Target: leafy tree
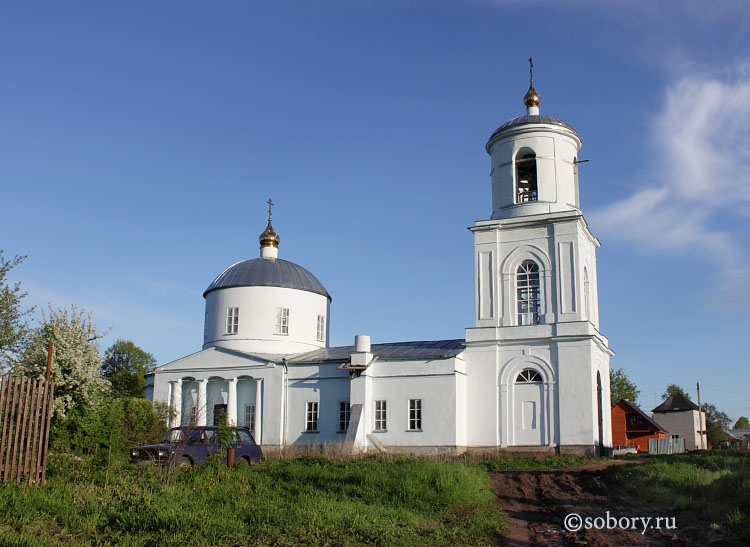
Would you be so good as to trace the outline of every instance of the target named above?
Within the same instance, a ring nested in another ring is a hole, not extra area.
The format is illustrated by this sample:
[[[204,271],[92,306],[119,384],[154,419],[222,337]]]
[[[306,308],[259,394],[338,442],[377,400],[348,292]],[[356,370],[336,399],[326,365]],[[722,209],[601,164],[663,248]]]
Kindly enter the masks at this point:
[[[635,385],[627,376],[625,372],[622,368],[611,370],[610,371],[611,406],[614,407],[622,398],[632,403],[635,405],[640,392]]]
[[[153,355],[141,349],[131,341],[117,340],[107,351],[101,367],[103,376],[111,382],[114,395],[121,397],[144,397],[145,393],[146,381],[145,375],[153,370],[156,365],[156,360]]]
[[[734,425],[733,429],[750,429],[750,422],[747,417],[743,416],[741,416],[736,422]]]
[[[55,383],[53,410],[56,419],[64,420],[67,414],[77,408],[82,415],[84,409],[98,406],[111,387],[109,382],[101,376],[100,365],[102,361],[96,341],[103,336],[96,328],[89,313],[72,306],[70,310],[60,308],[55,311],[50,304],[48,317],[44,312],[41,326],[32,332],[27,346],[15,368],[16,372],[31,377],[45,376],[49,340],[53,341],[53,356],[51,372],[51,378]]]
[[[665,400],[669,397],[676,394],[680,394],[689,399],[689,396],[686,391],[681,388],[681,387],[674,384],[669,384],[665,391],[662,395],[662,399]]]
[[[10,286],[6,280],[7,273],[21,263],[26,257],[17,255],[8,261],[2,256],[4,251],[0,250],[0,370],[11,367],[26,344],[30,330],[23,317],[33,312],[34,308],[22,310],[22,299],[28,294],[20,289],[20,281]]]
[[[720,442],[728,438],[726,431],[731,423],[731,421],[727,414],[717,409],[715,405],[708,403],[702,404],[702,409],[706,414],[706,428],[709,445],[716,446]]]

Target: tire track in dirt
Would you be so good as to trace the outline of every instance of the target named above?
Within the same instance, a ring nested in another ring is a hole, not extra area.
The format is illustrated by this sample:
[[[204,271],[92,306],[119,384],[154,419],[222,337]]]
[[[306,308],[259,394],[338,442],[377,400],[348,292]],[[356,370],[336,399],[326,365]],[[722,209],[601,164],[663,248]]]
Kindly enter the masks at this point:
[[[711,530],[708,523],[699,521],[696,514],[686,511],[653,508],[636,499],[625,498],[608,486],[602,478],[602,470],[608,466],[638,463],[637,460],[598,463],[574,468],[491,473],[494,490],[505,513],[508,530],[505,537],[505,545],[516,547],[539,545],[559,546],[580,545],[600,546],[659,545],[695,546],[709,545],[715,547],[740,545]],[[576,532],[565,530],[563,523],[566,514],[575,513],[584,518],[606,517],[607,510],[614,517],[653,517],[676,517],[675,530],[667,530],[662,522],[661,529],[648,529],[643,534],[643,528],[624,530],[619,528],[596,530],[582,528]]]

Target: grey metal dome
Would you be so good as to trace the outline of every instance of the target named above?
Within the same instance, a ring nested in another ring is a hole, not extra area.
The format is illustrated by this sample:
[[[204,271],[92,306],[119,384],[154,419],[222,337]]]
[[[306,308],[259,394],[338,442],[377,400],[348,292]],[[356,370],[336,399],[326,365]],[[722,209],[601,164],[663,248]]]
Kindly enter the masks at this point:
[[[571,131],[580,139],[580,137],[576,131],[576,130],[566,123],[554,117],[545,115],[522,115],[508,121],[495,130],[488,140],[488,145],[492,142],[497,135],[502,132],[513,127],[532,124],[544,124],[557,125],[565,128]]]
[[[204,298],[211,291],[224,288],[252,286],[265,286],[289,288],[307,291],[322,295],[331,300],[331,297],[319,280],[308,270],[294,263],[282,259],[260,258],[254,258],[239,262],[231,266],[219,275],[203,293]]]

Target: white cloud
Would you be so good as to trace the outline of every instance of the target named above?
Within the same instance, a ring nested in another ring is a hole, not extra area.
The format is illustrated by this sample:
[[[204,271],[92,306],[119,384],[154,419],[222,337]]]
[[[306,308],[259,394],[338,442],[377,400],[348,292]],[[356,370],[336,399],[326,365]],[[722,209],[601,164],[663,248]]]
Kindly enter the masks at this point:
[[[606,233],[608,238],[627,239],[641,247],[653,250],[679,252],[699,250],[704,257],[721,257],[738,276],[749,269],[743,258],[749,253],[736,251],[748,246],[734,237],[723,220],[729,216],[746,215],[750,207],[750,83],[747,77],[722,79],[697,75],[688,75],[680,78],[667,88],[663,107],[651,129],[651,139],[654,155],[646,172],[651,173],[632,196],[587,215],[600,232]]]

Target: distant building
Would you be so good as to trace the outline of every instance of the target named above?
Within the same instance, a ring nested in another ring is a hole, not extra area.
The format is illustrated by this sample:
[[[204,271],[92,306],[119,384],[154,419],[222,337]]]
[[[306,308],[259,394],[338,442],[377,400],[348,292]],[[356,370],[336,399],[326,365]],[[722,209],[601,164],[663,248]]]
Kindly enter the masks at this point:
[[[736,449],[750,449],[750,429],[728,429],[727,431],[729,438],[726,444],[730,447]]]
[[[624,445],[637,447],[640,452],[648,452],[648,439],[664,439],[668,431],[653,420],[634,404],[622,399],[611,411],[612,429],[612,442],[614,446]]]
[[[669,397],[652,411],[654,420],[660,424],[668,430],[672,438],[683,438],[685,442],[685,450],[708,449],[705,411],[699,412],[699,407],[682,394],[676,394]]]
[[[600,245],[580,211],[578,169],[581,138],[569,124],[539,113],[539,96],[531,84],[524,98],[526,113],[499,126],[484,146],[491,159],[491,216],[473,224],[475,277],[473,290],[466,286],[466,297],[475,299],[475,323],[461,339],[370,344],[370,336],[357,336],[354,346],[330,347],[331,295],[308,269],[278,257],[279,237],[271,225],[271,207],[266,230],[260,236],[260,256],[230,265],[206,288],[203,350],[156,368],[149,391],[155,400],[169,402],[177,411],[172,425],[211,423],[218,411],[225,410],[231,422],[249,427],[266,448],[344,443],[354,450],[450,451],[498,448],[521,451],[599,453],[611,445],[609,359],[612,354],[606,338],[599,332],[596,250]]]

